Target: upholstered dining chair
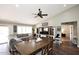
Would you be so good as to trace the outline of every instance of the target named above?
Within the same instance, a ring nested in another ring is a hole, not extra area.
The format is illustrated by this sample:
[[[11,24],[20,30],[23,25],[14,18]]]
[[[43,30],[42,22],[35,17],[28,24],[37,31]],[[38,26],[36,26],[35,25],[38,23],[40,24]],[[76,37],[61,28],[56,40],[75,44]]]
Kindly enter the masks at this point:
[[[21,54],[16,50],[15,45],[17,42],[15,39],[10,39],[9,44],[9,50],[10,54],[14,55],[19,54]]]

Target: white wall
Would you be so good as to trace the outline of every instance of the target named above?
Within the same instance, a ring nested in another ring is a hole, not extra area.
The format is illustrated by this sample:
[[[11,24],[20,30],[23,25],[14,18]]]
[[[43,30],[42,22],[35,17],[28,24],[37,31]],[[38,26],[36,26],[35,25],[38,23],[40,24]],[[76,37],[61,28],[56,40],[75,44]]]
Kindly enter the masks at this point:
[[[79,47],[79,31],[78,31],[79,30],[79,5],[76,6],[75,7],[73,7],[70,9],[65,11],[53,17],[49,18],[49,19],[45,20],[45,22],[48,22],[48,24],[49,26],[61,26],[61,23],[63,23],[63,22],[72,22],[72,21],[77,21],[77,35],[78,35],[78,45],[77,46]],[[40,26],[43,26],[41,25],[42,22],[40,22],[39,24],[36,25],[36,27],[40,27]],[[44,22],[44,21],[43,22]]]

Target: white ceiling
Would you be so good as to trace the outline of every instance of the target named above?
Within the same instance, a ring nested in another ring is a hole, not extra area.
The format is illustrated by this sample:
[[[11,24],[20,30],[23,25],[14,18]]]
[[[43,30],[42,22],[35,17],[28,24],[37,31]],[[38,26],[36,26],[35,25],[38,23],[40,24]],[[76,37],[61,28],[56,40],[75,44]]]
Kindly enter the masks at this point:
[[[11,22],[9,21],[17,23],[30,24],[34,25],[35,24],[39,22],[40,21],[48,19],[48,18],[56,15],[61,12],[66,10],[76,5],[70,4],[72,5],[69,4],[68,6],[67,4],[65,8],[63,4],[19,4],[19,5],[17,8],[15,4],[0,4],[0,20],[3,21],[7,21]],[[48,15],[49,16],[44,16],[44,18],[39,18],[41,17],[34,18],[35,14],[34,16],[33,13],[38,13],[38,10],[40,7],[43,13],[47,13]]]

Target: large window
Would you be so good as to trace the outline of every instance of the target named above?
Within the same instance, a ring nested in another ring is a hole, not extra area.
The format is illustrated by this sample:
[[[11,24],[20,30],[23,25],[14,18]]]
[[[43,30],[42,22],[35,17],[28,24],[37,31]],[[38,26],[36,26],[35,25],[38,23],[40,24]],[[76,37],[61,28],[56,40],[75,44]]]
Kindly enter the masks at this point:
[[[8,42],[9,28],[6,26],[0,26],[0,43],[3,43]]]
[[[23,34],[30,33],[31,35],[32,31],[32,26],[17,26],[17,33],[19,34]]]

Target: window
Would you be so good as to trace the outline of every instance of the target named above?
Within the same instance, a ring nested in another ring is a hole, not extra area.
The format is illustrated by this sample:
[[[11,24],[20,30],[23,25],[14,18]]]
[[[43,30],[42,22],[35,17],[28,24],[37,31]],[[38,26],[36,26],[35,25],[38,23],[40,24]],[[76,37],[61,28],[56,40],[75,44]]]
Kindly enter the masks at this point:
[[[30,33],[31,35],[32,31],[32,26],[17,26],[17,33],[19,34],[23,34]]]
[[[48,28],[44,28],[44,31],[48,31]]]
[[[3,43],[8,42],[9,28],[6,26],[0,26],[0,43]]]

